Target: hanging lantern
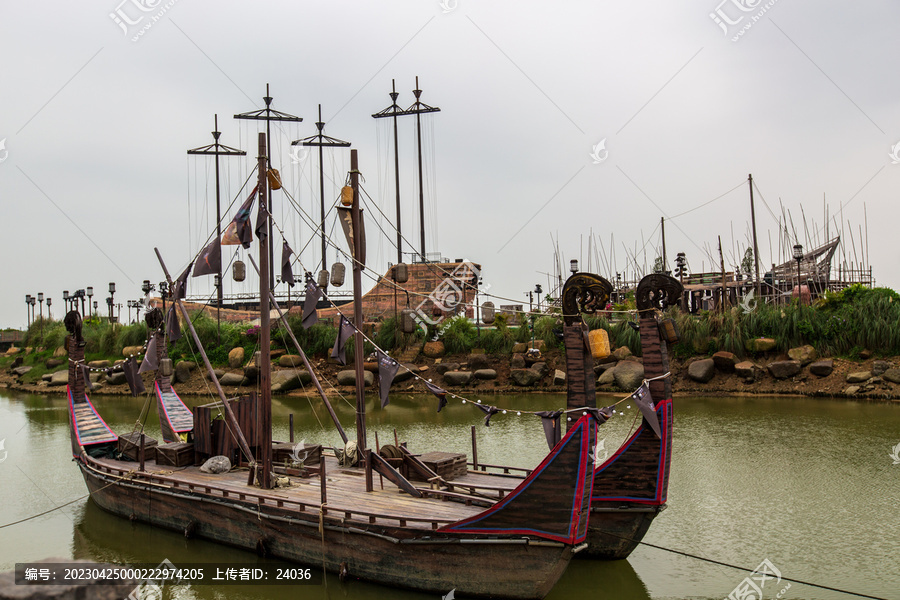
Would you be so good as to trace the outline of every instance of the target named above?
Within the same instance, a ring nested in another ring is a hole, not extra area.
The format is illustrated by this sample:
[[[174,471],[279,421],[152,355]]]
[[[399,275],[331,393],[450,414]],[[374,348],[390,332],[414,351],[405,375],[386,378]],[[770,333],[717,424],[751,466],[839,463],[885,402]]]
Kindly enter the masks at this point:
[[[317,283],[319,287],[323,289],[327,288],[329,280],[329,272],[324,269],[319,271],[317,278]]]
[[[482,303],[482,322],[488,325],[492,324],[495,320],[495,311],[494,302],[489,301]]]
[[[245,262],[238,260],[233,263],[233,281],[241,282],[245,280],[246,273]]]
[[[159,367],[159,372],[161,376],[166,377],[171,377],[174,372],[172,358],[164,358],[160,360]]]
[[[608,333],[605,329],[596,329],[589,332],[589,339],[592,357],[595,359],[599,359],[606,358],[610,353],[610,347]]]
[[[343,186],[341,190],[341,201],[342,205],[347,206],[351,206],[353,201],[353,188],[350,186]]]
[[[414,314],[412,310],[408,308],[404,308],[401,312],[401,329],[403,333],[410,334],[414,332],[416,328],[416,323],[414,318]]]
[[[331,284],[336,287],[342,286],[344,282],[345,272],[345,264],[337,262],[332,265],[331,278]]]
[[[273,190],[277,190],[282,188],[282,184],[279,171],[271,167],[267,172],[267,176],[270,188]]]
[[[678,342],[680,337],[676,322],[671,317],[660,321],[659,326],[660,338],[669,344],[674,344]]]
[[[394,282],[397,283],[407,283],[409,275],[408,272],[408,264],[400,262],[394,265],[392,273]]]

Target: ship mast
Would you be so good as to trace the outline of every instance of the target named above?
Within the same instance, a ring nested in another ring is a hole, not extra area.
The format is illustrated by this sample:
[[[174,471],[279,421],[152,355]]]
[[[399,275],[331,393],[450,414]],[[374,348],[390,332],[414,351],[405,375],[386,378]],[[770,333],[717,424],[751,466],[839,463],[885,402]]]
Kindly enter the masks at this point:
[[[359,177],[357,149],[351,149],[350,181],[353,192],[351,212],[351,219],[353,238],[353,284],[355,337],[354,344],[354,363],[356,386],[356,402],[357,451],[366,457],[366,410],[364,389],[363,324],[363,317],[361,293],[361,273],[363,266],[361,260],[362,254],[361,215],[359,204],[359,188],[358,183]]]
[[[258,401],[258,436],[260,448],[260,455],[258,459],[261,464],[261,472],[257,471],[257,480],[261,488],[270,489],[274,488],[272,477],[271,384],[271,360],[270,351],[271,343],[270,320],[270,263],[268,230],[271,221],[268,209],[268,189],[266,184],[267,158],[266,133],[259,132],[258,152],[259,212],[264,220],[264,224],[257,223],[259,244],[260,284],[260,341],[259,382],[260,389]]]

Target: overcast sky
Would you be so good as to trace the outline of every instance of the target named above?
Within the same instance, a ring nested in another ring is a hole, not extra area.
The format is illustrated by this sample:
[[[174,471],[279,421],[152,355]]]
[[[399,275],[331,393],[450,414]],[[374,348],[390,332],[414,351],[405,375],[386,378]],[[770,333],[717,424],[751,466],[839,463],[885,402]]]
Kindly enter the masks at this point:
[[[778,217],[789,214],[805,248],[804,213],[810,237],[823,242],[825,213],[854,232],[856,255],[846,234],[843,255],[860,262],[863,229],[877,284],[900,287],[896,226],[900,157],[900,85],[896,72],[898,3],[885,1],[864,3],[734,0],[648,1],[639,3],[502,1],[274,2],[123,0],[37,3],[1,1],[0,120],[3,275],[0,326],[25,326],[25,295],[41,292],[54,300],[53,316],[62,316],[62,291],[94,286],[103,311],[109,281],[117,282],[117,301],[139,298],[142,279],[163,279],[152,248],[158,246],[172,271],[180,270],[201,245],[215,209],[212,158],[188,158],[185,150],[208,144],[216,112],[223,143],[248,150],[248,158],[222,158],[223,206],[236,195],[256,156],[256,123],[234,121],[233,114],[259,109],[268,82],[276,109],[305,118],[273,131],[273,158],[294,198],[318,220],[317,156],[291,152],[289,141],[315,133],[316,105],[322,103],[326,134],[350,141],[358,151],[366,188],[390,217],[395,213],[388,125],[369,116],[389,105],[391,80],[396,78],[400,105],[409,107],[418,74],[424,101],[443,110],[425,119],[428,251],[480,262],[491,292],[527,302],[524,293],[553,269],[553,237],[565,258],[586,258],[590,233],[615,250],[616,265],[591,268],[611,279],[628,264],[630,252],[650,265],[661,250],[659,222],[665,216],[667,257],[685,251],[692,271],[709,270],[720,234],[729,268],[749,242],[749,172],[758,186],[756,213],[762,264],[778,262]],[[418,247],[413,117],[403,118],[400,134],[404,235]],[[311,235],[276,194],[274,211],[295,250],[305,246]],[[369,220],[369,267],[381,273],[397,252]],[[347,151],[328,151],[326,191],[330,206],[348,166]],[[302,253],[304,266],[314,270],[320,260],[317,241]],[[209,290],[205,281],[191,291]],[[243,289],[228,282],[226,292]]]

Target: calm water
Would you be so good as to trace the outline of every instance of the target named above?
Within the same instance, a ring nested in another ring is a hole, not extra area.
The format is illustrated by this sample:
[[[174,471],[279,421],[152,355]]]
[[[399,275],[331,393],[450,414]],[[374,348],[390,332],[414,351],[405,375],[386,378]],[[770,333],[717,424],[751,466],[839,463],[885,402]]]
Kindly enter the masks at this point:
[[[655,520],[645,542],[752,568],[768,558],[784,576],[886,598],[900,598],[900,465],[892,465],[891,448],[900,442],[900,407],[806,399],[746,398],[684,398],[676,400],[674,449],[668,509]],[[0,530],[0,570],[12,569],[13,564],[50,557],[77,558],[116,562],[255,562],[255,555],[137,524],[106,514],[85,498],[55,512]],[[0,393],[0,440],[5,440],[5,453],[0,449],[0,526],[41,512],[87,494],[82,477],[70,458],[65,397],[28,396],[4,391]],[[392,440],[394,427],[414,451],[441,450],[470,452],[470,425],[478,425],[479,460],[532,468],[547,450],[537,417],[496,414],[489,429],[481,426],[482,412],[454,402],[437,415],[433,397],[395,398],[385,411],[370,408],[369,441],[373,445],[376,430],[382,444]],[[548,598],[560,600],[570,598],[613,599],[725,598],[748,574],[641,545],[627,561],[607,562],[574,561]],[[278,598],[421,599],[434,597],[357,582],[345,583],[328,576],[327,585],[302,587],[181,586],[167,589],[168,598]],[[273,408],[277,439],[287,439],[288,414],[295,413],[296,439],[332,445],[340,439],[328,426],[327,414],[317,401],[277,399]],[[130,431],[145,400],[100,396],[92,398],[110,425],[119,433]],[[542,410],[564,406],[564,396],[485,396],[484,401],[503,407]],[[601,427],[600,436],[610,454],[629,433],[635,407]],[[853,597],[794,583],[781,598],[840,599]],[[353,409],[340,399],[336,404],[343,423],[353,424]],[[159,429],[155,409],[151,409],[146,432],[158,439]],[[764,598],[774,598],[784,585],[765,587]],[[189,406],[209,399],[185,399]]]

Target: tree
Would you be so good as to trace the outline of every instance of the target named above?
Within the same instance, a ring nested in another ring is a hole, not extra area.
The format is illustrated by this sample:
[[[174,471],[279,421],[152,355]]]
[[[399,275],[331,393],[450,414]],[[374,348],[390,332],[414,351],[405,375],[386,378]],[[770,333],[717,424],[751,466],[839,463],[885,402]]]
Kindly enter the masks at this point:
[[[754,254],[752,248],[748,247],[745,252],[743,259],[741,263],[741,267],[744,273],[751,275],[754,270]]]

